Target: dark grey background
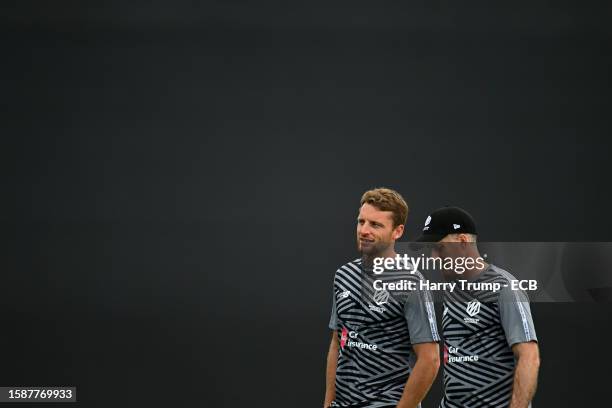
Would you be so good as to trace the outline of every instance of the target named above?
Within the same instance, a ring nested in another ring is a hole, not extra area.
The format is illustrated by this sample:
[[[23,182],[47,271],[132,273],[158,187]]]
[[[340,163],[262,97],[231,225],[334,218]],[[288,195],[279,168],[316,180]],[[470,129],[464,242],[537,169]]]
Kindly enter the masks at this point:
[[[354,257],[354,223],[360,194],[371,186],[390,186],[404,194],[411,207],[405,240],[412,239],[430,209],[446,204],[462,205],[476,216],[483,239],[491,241],[611,241],[610,176],[610,2],[427,2],[328,2],[243,4],[234,2],[22,2],[2,5],[2,132],[6,194],[1,218],[7,241],[1,304],[3,327],[1,385],[77,385],[79,406],[224,406],[317,407],[322,403],[332,275],[340,264]],[[536,406],[600,405],[608,396],[607,351],[611,321],[609,304],[539,304],[532,307],[544,357]],[[432,408],[441,391],[437,382],[424,405]]]

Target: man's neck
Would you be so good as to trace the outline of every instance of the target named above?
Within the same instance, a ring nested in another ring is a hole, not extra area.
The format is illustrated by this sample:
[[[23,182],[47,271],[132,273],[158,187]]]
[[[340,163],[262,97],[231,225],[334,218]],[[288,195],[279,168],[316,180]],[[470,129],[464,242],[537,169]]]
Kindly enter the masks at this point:
[[[469,280],[474,278],[481,274],[484,271],[489,268],[489,264],[485,262],[483,262],[483,266],[480,268],[476,266],[476,263],[473,268],[469,269],[468,269],[463,273],[463,277]],[[473,254],[469,256],[473,259],[476,259],[481,257],[478,251],[477,251]]]

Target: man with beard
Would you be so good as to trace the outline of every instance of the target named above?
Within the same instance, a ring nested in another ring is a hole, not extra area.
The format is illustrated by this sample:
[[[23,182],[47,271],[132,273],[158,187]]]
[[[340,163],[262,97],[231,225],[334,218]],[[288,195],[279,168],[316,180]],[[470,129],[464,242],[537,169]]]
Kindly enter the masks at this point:
[[[526,293],[520,290],[513,290],[511,282],[516,279],[505,270],[485,262],[477,248],[475,222],[467,212],[457,207],[444,207],[433,212],[426,219],[422,235],[417,241],[433,243],[432,257],[455,262],[455,269],[442,269],[444,279],[450,282],[464,283],[444,293],[444,310],[442,320],[444,344],[444,392],[440,407],[483,408],[527,408],[535,393],[539,366],[539,353],[537,339]],[[501,290],[489,290],[494,285]],[[457,268],[460,259],[461,269]]]
[[[357,246],[362,257],[344,265],[337,270],[334,278],[332,311],[329,326],[333,331],[327,359],[325,407],[387,407],[418,408],[434,380],[439,368],[439,339],[432,300],[429,292],[415,289],[396,297],[383,290],[375,290],[372,285],[372,268],[375,258],[392,258],[396,256],[394,244],[403,234],[409,208],[399,193],[384,187],[365,192],[361,200],[356,230]],[[419,272],[411,271],[407,275],[414,282],[424,278]]]

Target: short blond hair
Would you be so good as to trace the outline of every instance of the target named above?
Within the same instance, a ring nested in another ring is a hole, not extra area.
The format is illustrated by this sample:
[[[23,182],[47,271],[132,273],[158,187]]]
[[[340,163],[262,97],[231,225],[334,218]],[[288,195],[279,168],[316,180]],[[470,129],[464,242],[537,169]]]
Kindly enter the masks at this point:
[[[396,191],[388,188],[376,188],[365,192],[361,199],[361,205],[368,203],[381,211],[391,211],[393,214],[393,227],[397,227],[399,225],[405,225],[407,218],[409,209],[407,204],[403,197]]]

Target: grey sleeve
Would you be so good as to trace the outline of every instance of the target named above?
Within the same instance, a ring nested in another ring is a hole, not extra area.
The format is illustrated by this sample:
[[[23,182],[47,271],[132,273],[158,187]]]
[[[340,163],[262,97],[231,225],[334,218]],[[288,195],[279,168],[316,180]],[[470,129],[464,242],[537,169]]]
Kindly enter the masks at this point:
[[[528,297],[523,291],[513,290],[509,287],[500,290],[499,303],[500,318],[506,337],[508,344],[511,346],[518,343],[533,341],[537,341],[536,334],[530,308]]]
[[[438,342],[440,339],[437,327],[434,305],[429,291],[419,290],[414,290],[408,294],[404,309],[405,317],[408,327],[411,344],[415,344],[429,342]]]
[[[337,310],[335,290],[333,290],[332,293],[332,306],[330,318],[328,326],[331,330],[337,330],[338,328]]]

